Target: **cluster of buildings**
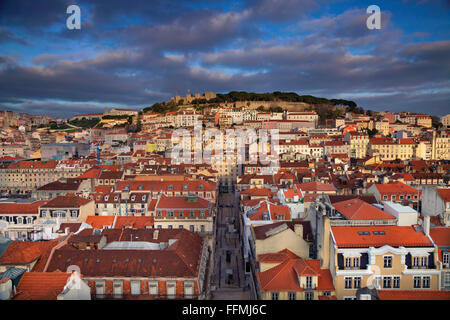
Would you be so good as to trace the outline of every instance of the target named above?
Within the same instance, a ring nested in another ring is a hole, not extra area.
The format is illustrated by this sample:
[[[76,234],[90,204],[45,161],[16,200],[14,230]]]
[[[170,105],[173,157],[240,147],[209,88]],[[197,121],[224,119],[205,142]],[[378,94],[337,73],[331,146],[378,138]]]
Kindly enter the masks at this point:
[[[137,132],[116,124],[73,131],[30,131],[8,127],[2,131],[2,154],[0,161],[0,299],[206,299],[210,296],[217,218],[221,211],[218,200],[220,193],[233,193],[239,200],[234,232],[242,247],[242,268],[253,299],[289,300],[450,299],[450,199],[449,176],[450,145],[447,115],[440,130],[433,128],[430,116],[421,114],[380,112],[371,116],[351,113],[320,125],[320,117],[314,110],[267,112],[252,108],[212,106],[199,111],[187,108],[163,114],[149,112],[143,114],[115,108],[102,114],[78,115],[71,119],[92,119],[107,115],[131,117],[133,124],[138,122],[143,126]],[[190,159],[200,150],[226,149],[231,143],[225,139],[195,139],[194,130],[200,130],[201,136],[213,128],[215,132],[278,129],[278,142],[268,146],[277,164],[249,160],[249,152],[255,142],[244,137],[244,162],[238,162],[238,148],[232,145],[234,155],[222,157],[212,151],[210,158],[195,162],[176,156],[177,128],[188,132],[188,141],[182,141]],[[214,99],[213,93],[173,99]]]

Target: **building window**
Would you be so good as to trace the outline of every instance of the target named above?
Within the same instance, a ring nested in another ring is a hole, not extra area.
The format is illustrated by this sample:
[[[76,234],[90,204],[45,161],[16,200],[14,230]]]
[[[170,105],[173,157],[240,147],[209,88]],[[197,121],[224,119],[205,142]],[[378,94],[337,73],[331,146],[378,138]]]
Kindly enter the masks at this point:
[[[351,289],[352,287],[352,278],[350,277],[345,277],[345,289]]]
[[[278,300],[279,298],[279,293],[277,292],[272,292],[271,297],[272,300]]]
[[[194,217],[195,215],[194,211],[192,209],[189,214],[191,216],[189,217]]]
[[[183,217],[184,215],[184,214],[183,210],[180,210],[179,213],[179,217]]]
[[[392,256],[385,256],[384,259],[384,268],[392,268]]]
[[[354,258],[353,261],[353,267],[355,268],[359,268],[359,258]]]
[[[313,286],[313,278],[311,276],[307,276],[306,279],[306,289],[311,289]]]
[[[447,252],[448,253],[443,253],[443,263],[445,264],[449,264],[449,253]]]
[[[450,286],[450,272],[446,272],[444,275],[444,284],[446,287]]]
[[[351,268],[351,260],[353,259],[349,258],[345,258],[345,267],[347,268]]]
[[[419,257],[413,257],[413,267],[417,268],[418,266],[419,268]]]
[[[314,298],[314,292],[306,292],[305,295],[305,300],[313,300]]]
[[[383,288],[389,288],[393,287],[391,285],[391,277],[383,277]]]
[[[188,297],[192,297],[193,293],[193,283],[190,281],[188,281],[184,283],[184,296],[190,298]]]
[[[96,296],[99,297],[103,297],[105,293],[105,285],[103,281],[97,281],[95,282]]]
[[[184,229],[184,226],[183,225],[179,225],[178,229],[179,228],[180,229]]]
[[[149,281],[149,294],[153,295],[157,295],[158,293],[158,281]]]
[[[139,295],[140,293],[140,281],[131,281],[131,294],[134,295]]]
[[[400,277],[398,276],[394,276],[393,279],[393,288],[400,288]]]
[[[296,300],[296,292],[288,292],[288,299],[291,300]]]
[[[190,225],[189,229],[190,229],[191,232],[194,232],[195,230],[195,226],[194,225]]]
[[[356,289],[361,288],[361,277],[355,277],[354,280],[354,288]]]
[[[176,292],[176,290],[175,283],[171,282],[167,282],[167,296],[170,297],[174,297]]]
[[[425,276],[422,278],[422,282],[423,288],[430,288],[430,276]]]
[[[421,257],[421,264],[422,268],[426,267],[427,265],[427,257]]]
[[[119,297],[122,296],[122,281],[114,281],[113,292],[113,293],[115,297]]]
[[[420,288],[421,286],[421,277],[419,276],[415,276],[413,282],[414,280],[414,288]]]

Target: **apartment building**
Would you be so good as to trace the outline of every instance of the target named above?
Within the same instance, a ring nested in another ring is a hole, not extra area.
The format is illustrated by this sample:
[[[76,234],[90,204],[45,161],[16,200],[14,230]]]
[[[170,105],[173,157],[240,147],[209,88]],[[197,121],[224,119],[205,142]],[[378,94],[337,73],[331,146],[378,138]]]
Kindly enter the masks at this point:
[[[372,285],[377,289],[408,290],[439,290],[439,277],[440,271],[437,267],[438,250],[430,239],[419,226],[333,226],[331,230],[330,263],[330,270],[334,280],[337,298],[347,300],[356,299],[356,291],[360,288]]]
[[[194,196],[175,196],[169,197],[162,195],[158,200],[155,207],[155,228],[172,229],[172,228],[185,229],[202,234],[212,234],[213,230],[213,222],[214,210],[212,204],[207,200]]]
[[[31,202],[4,202],[0,203],[0,233],[8,239],[20,241],[27,240],[29,241],[37,239],[35,232],[36,226],[36,222],[39,217],[39,207],[45,204],[48,201],[35,201]]]
[[[347,132],[344,137],[344,141],[345,141],[350,144],[349,145],[349,154],[351,157],[360,159],[366,157],[368,151],[369,145],[369,137],[368,135],[364,133],[354,132]]]
[[[71,265],[77,265],[83,272],[83,278],[91,289],[92,299],[195,299],[204,298],[205,290],[204,281],[207,275],[206,268],[209,257],[208,243],[196,234],[182,229],[106,229],[94,234],[92,229],[84,229],[76,241],[57,249],[49,259],[47,271],[66,270]],[[108,241],[105,246],[83,250],[77,248],[84,241],[88,241],[94,237],[106,237]]]
[[[44,185],[59,179],[60,178],[73,178],[79,176],[91,167],[96,161],[78,160],[69,160],[65,162],[52,160],[48,161],[20,161],[16,163],[11,163],[5,167],[0,168],[0,189],[6,189],[12,194],[17,193],[21,194],[28,193]]]

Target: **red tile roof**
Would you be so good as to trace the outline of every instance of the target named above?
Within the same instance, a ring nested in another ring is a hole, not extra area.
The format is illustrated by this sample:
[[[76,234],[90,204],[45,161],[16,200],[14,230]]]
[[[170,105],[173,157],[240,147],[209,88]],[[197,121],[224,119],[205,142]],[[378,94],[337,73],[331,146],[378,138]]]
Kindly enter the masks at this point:
[[[149,227],[153,227],[154,223],[154,217],[148,216],[118,216],[115,223],[114,228],[118,228],[118,229],[130,227],[134,229],[141,229]]]
[[[407,247],[432,247],[433,245],[427,236],[420,230],[416,231],[413,226],[348,226],[336,226],[331,228],[333,235],[338,247],[344,248],[356,247],[354,248],[376,247],[380,247],[387,245],[394,247],[398,247],[402,246]],[[384,234],[374,234],[374,232],[384,232]],[[368,236],[362,232],[369,232]]]
[[[280,251],[275,253],[271,253],[261,254],[257,256],[258,261],[261,263],[275,263],[282,262],[289,259],[297,259],[301,258],[288,249],[284,249]]]
[[[395,217],[375,207],[360,199],[357,198],[339,202],[333,204],[334,208],[340,213],[344,215],[347,219],[354,220],[371,220],[390,219],[394,220]]]
[[[178,196],[172,197],[168,197],[162,194],[156,206],[156,209],[208,209],[210,205],[209,201],[202,198],[193,196],[194,197]]]
[[[16,163],[12,163],[8,165],[8,169],[54,169],[58,163],[57,161],[52,160],[50,161],[20,161]]]
[[[273,196],[273,193],[269,190],[271,189],[263,188],[252,188],[240,192],[241,195],[258,196],[265,196],[269,197]]]
[[[291,221],[287,221],[277,222],[271,224],[267,224],[256,226],[252,226],[254,231],[256,240],[263,240],[268,238],[269,236],[267,232],[276,228],[284,224],[293,231],[295,231],[295,225],[300,223],[303,227],[303,239],[306,241],[312,241],[313,239],[311,226],[310,221],[306,221],[298,219],[295,219]]]
[[[393,182],[385,184],[374,184],[375,186],[382,195],[385,194],[395,194],[393,195],[402,194],[418,194],[418,190],[410,186],[398,181],[394,182]]]
[[[49,201],[35,201],[31,203],[0,203],[0,214],[12,214],[10,213],[19,214],[38,214],[39,212],[38,213],[39,206],[41,206],[47,203]]]
[[[17,294],[13,298],[13,300],[56,300],[58,295],[62,292],[67,282],[71,275],[70,273],[56,271],[54,272],[25,272],[20,281],[17,288]]]
[[[49,264],[48,271],[65,270],[71,265],[78,265],[84,276],[88,277],[153,277],[158,278],[163,277],[174,278],[179,277],[194,278],[198,277],[203,246],[203,240],[199,235],[184,229],[162,229],[158,231],[158,242],[166,242],[170,239],[177,240],[163,250],[118,250],[114,249],[106,250],[75,250],[66,246],[56,250]],[[131,235],[138,231],[142,233],[148,234],[148,238],[153,239],[153,233],[157,231],[152,229],[139,230],[123,229],[125,230],[109,229],[102,232],[106,234],[113,232],[121,234],[128,231],[128,236],[124,236],[124,241],[130,241]],[[142,239],[146,237],[139,236],[140,241],[147,241]]]
[[[88,216],[86,220],[86,223],[90,225],[95,229],[103,229],[104,226],[112,226],[114,221],[115,216]]]
[[[257,277],[261,290],[266,291],[304,291],[304,288],[300,287],[298,276],[318,276],[318,286],[317,290],[327,290],[334,291],[334,287],[330,273],[329,278],[327,273],[322,273],[320,267],[320,260],[307,260],[299,258],[300,259],[289,259],[274,267],[263,272],[258,272]]]
[[[443,201],[448,202],[450,202],[450,188],[446,188],[448,189],[436,189],[436,191],[439,195]]]
[[[303,183],[300,183],[295,186],[303,191],[310,192],[320,192],[335,191],[335,189],[332,184],[325,183],[319,182],[307,182]]]
[[[65,229],[68,228],[69,228],[69,232],[75,233],[76,232],[79,230],[82,223],[61,223],[59,228],[57,231],[57,233],[65,233]]]
[[[81,175],[77,178],[80,179],[94,179],[98,178],[102,170],[101,168],[97,167],[93,167],[86,171]]]
[[[431,228],[430,231],[430,236],[437,246],[450,246],[450,227],[437,227],[435,228]]]
[[[34,266],[32,271],[42,271],[44,267],[51,250],[54,246],[58,244],[59,240],[55,239],[50,241],[15,241],[11,242],[8,247],[0,258],[0,264],[7,265],[23,265],[28,264],[38,259],[40,260]]]
[[[82,206],[87,204],[94,200],[85,199],[74,195],[68,194],[66,195],[57,197],[40,207],[43,208],[78,208]]]
[[[378,294],[381,300],[446,300],[450,300],[450,291],[445,291],[411,290],[378,290]]]

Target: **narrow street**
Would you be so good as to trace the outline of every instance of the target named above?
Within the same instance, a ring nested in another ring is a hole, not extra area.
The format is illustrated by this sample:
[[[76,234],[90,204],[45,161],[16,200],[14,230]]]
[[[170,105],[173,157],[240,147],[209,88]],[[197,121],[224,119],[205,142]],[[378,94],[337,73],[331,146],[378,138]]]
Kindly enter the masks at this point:
[[[250,299],[250,292],[245,281],[244,266],[242,260],[242,249],[239,228],[239,199],[233,191],[227,192],[219,192],[218,208],[216,226],[216,234],[214,264],[214,268],[211,282],[212,286],[212,299],[217,300],[243,300]]]

